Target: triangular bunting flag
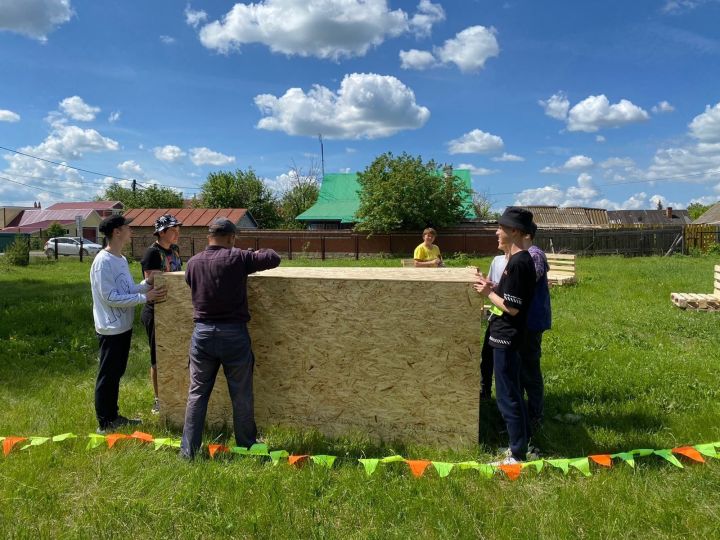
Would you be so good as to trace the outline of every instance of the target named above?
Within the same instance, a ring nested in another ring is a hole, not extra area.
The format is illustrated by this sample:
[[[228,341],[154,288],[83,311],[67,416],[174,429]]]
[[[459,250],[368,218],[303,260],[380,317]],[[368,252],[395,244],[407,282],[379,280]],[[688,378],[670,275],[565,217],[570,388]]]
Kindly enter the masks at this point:
[[[277,465],[278,464],[280,459],[282,458],[286,458],[290,455],[289,454],[286,450],[275,450],[277,451],[273,451],[269,452],[269,455],[272,461],[273,465]]]
[[[52,437],[52,441],[55,442],[60,442],[73,438],[77,438],[77,435],[76,435],[72,433],[65,433],[63,434],[57,435]]]
[[[89,440],[86,448],[89,450],[97,447],[101,445],[105,440],[106,436],[98,434],[92,433],[88,435]]]
[[[112,448],[118,440],[131,438],[130,435],[119,433],[114,433],[106,436],[106,440],[108,447],[108,448]]]
[[[147,433],[136,431],[129,436],[132,438],[145,442],[152,443],[154,440],[153,436]]]
[[[241,447],[235,446],[230,448],[230,452],[240,455],[248,455],[249,453],[249,449],[245,447]]]
[[[301,466],[309,457],[309,455],[289,455],[288,458],[288,463],[291,465]]]
[[[589,456],[589,459],[601,466],[610,468],[612,465],[612,459],[611,455],[607,454],[602,454],[598,455],[593,455]]]
[[[431,462],[427,460],[405,460],[411,471],[414,477],[421,477],[424,473],[426,469],[430,464]]]
[[[327,468],[332,468],[333,465],[336,459],[336,456],[326,455],[314,455],[310,457],[315,464],[323,466]]]
[[[21,448],[21,450],[24,450],[29,448],[33,446],[38,446],[44,444],[50,440],[50,438],[48,437],[30,437],[29,440],[29,444],[26,445]]]
[[[518,464],[500,465],[497,467],[502,470],[506,474],[509,479],[514,481],[519,477],[522,471],[522,463],[516,463]]]
[[[658,450],[654,451],[654,454],[662,457],[677,467],[684,468],[684,467],[677,458],[673,455],[671,450],[667,449]]]
[[[443,462],[431,461],[433,466],[438,473],[439,477],[443,478],[448,476],[454,467],[454,463]]]
[[[523,468],[528,468],[526,467],[534,466],[536,470],[537,473],[541,472],[544,466],[544,460],[540,459],[536,460],[522,463]]]
[[[644,457],[648,456],[653,455],[654,451],[653,449],[634,449],[627,452],[629,453],[639,457]]]
[[[487,478],[492,478],[495,473],[495,471],[494,467],[488,464],[480,464],[478,470],[481,475]]]
[[[159,450],[161,447],[166,446],[170,446],[170,442],[173,440],[169,438],[154,438],[153,441],[155,450]]]
[[[689,446],[674,448],[672,450],[673,453],[680,454],[694,461],[704,463],[705,461],[701,454],[694,448]]]
[[[229,452],[229,448],[227,446],[219,444],[208,444],[208,451],[211,458],[212,459],[214,459],[215,455],[219,452],[223,452],[224,453]]]
[[[261,443],[257,443],[252,445],[248,451],[249,455],[267,456],[269,455],[268,448],[266,444]]]
[[[621,452],[623,453],[612,454],[611,457],[614,458],[619,458],[621,459],[630,466],[634,468],[635,466],[635,462],[632,454],[628,452]]]
[[[569,465],[575,468],[581,472],[585,476],[591,476],[589,461],[587,457],[583,458],[575,459],[569,462]]]
[[[549,464],[553,466],[562,470],[564,474],[568,474],[569,470],[569,465],[570,459],[552,459],[550,460],[546,460]]]
[[[716,452],[715,448],[715,444],[709,443],[711,444],[702,444],[694,445],[694,448],[703,455],[707,457],[720,458],[720,454]]]
[[[380,461],[379,459],[357,459],[363,466],[367,475],[367,476],[371,476],[375,471]]]
[[[387,463],[398,462],[402,462],[406,460],[401,456],[399,455],[391,455],[393,456],[388,456],[380,459],[380,461],[385,464]]]
[[[460,462],[455,464],[455,466],[462,470],[469,469],[469,468],[477,470],[479,470],[481,464],[476,461],[466,461],[464,462]]]
[[[6,457],[11,452],[14,446],[20,442],[27,440],[27,437],[8,436],[10,437],[5,437],[3,441],[2,440],[3,446],[3,453]]]

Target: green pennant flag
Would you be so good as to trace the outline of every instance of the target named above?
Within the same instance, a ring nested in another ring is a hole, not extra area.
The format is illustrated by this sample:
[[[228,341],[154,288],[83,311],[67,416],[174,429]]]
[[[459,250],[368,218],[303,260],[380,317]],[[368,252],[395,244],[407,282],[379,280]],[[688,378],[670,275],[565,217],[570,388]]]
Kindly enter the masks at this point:
[[[311,458],[314,463],[323,466],[327,468],[332,468],[333,465],[336,459],[336,456],[326,455],[312,455]]]
[[[268,456],[269,454],[267,445],[262,443],[257,443],[252,445],[248,451],[250,455],[264,456]]]
[[[652,449],[633,449],[635,450],[630,450],[629,453],[639,457],[646,457],[652,455],[656,451]]]
[[[385,464],[387,463],[398,462],[404,462],[405,460],[402,456],[398,455],[394,455],[392,456],[388,456],[384,458],[383,457],[380,461]]]
[[[569,466],[570,460],[568,459],[552,459],[550,460],[546,460],[549,464],[553,466],[562,470],[564,474],[568,474],[569,470]]]
[[[430,461],[438,473],[439,477],[443,478],[448,476],[455,465],[452,463],[444,462]]]
[[[89,441],[86,449],[92,449],[97,447],[101,445],[105,442],[105,436],[93,433],[88,435]]]
[[[169,446],[175,448],[181,448],[182,444],[182,439],[178,438],[179,439],[170,439],[170,441]]]
[[[0,442],[4,441],[6,437],[0,437]]]
[[[543,459],[539,459],[537,460],[530,461],[522,464],[523,469],[527,467],[534,466],[536,470],[539,474],[542,470],[544,466],[544,461]]]
[[[695,449],[702,454],[707,457],[720,458],[720,453],[716,452],[715,447],[720,445],[719,443],[710,443],[706,444],[699,444],[694,446]]]
[[[29,444],[27,444],[20,448],[20,450],[24,450],[29,448],[33,446],[38,446],[43,444],[49,441],[51,439],[48,437],[38,437],[34,436],[36,437],[30,437],[29,440]]]
[[[462,470],[468,469],[472,469],[479,470],[480,466],[480,464],[476,461],[466,461],[464,462],[460,462],[455,464],[455,466]]]
[[[268,454],[270,457],[274,466],[278,465],[280,459],[282,458],[286,458],[290,455],[289,454],[286,450],[275,450],[277,451],[272,451]]]
[[[587,457],[583,458],[575,459],[570,461],[569,465],[575,468],[581,472],[585,476],[591,476],[589,460]]]
[[[73,438],[77,438],[77,435],[76,435],[72,433],[65,433],[63,434],[57,435],[52,437],[52,441],[55,442],[60,442]]]
[[[620,458],[630,466],[634,468],[635,466],[635,462],[632,454],[628,452],[621,452],[623,453],[612,454],[611,457],[614,458]]]
[[[161,447],[166,446],[170,446],[170,443],[172,439],[168,438],[155,438],[153,441],[154,445],[154,448],[157,452]]]
[[[665,459],[674,465],[679,468],[685,468],[682,464],[672,453],[671,449],[662,449],[660,450],[654,450],[654,454],[659,456]]]
[[[357,459],[364,467],[367,476],[371,476],[375,471],[377,467],[380,460],[378,459]]]
[[[478,472],[483,476],[486,478],[492,478],[495,473],[495,468],[492,466],[488,464],[479,464]]]
[[[233,453],[241,455],[248,455],[249,453],[249,449],[245,447],[241,447],[235,446],[230,448],[231,453]]]

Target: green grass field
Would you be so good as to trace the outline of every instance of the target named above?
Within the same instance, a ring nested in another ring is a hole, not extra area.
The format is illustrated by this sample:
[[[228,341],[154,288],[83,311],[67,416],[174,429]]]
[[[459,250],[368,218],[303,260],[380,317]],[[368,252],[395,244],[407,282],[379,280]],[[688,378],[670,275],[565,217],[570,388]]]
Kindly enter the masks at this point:
[[[539,474],[527,471],[514,483],[499,474],[488,480],[472,470],[454,471],[445,479],[429,469],[423,478],[414,479],[402,463],[382,466],[369,478],[355,458],[380,457],[398,452],[409,458],[492,461],[504,440],[497,432],[502,424],[493,404],[482,408],[481,444],[471,453],[410,445],[376,445],[362,438],[327,440],[315,433],[271,428],[265,434],[271,449],[341,456],[332,470],[310,465],[299,469],[243,457],[184,463],[173,449],[154,450],[133,441],[119,441],[117,448],[86,450],[86,434],[95,431],[93,400],[97,345],[93,329],[87,263],[64,261],[0,270],[0,435],[47,436],[72,431],[82,437],[0,456],[0,533],[4,537],[124,537],[395,538],[719,538],[720,530],[720,459],[679,469],[657,457],[637,458],[635,470],[620,462],[587,478],[572,470],[568,476],[548,466]],[[579,286],[553,289],[554,329],[545,335],[543,364],[546,381],[546,425],[538,442],[547,457],[575,457],[641,448],[665,448],[720,440],[720,313],[685,312],[670,305],[669,292],[712,292],[712,266],[720,261],[708,258],[641,258],[597,257],[578,260]],[[143,430],[159,437],[179,437],[150,415],[152,393],[148,377],[148,350],[138,313],[129,365],[119,393],[121,412],[144,418]],[[399,265],[395,258],[359,261],[289,262],[283,264]],[[568,412],[579,418],[572,424],[552,419]],[[227,442],[232,434],[212,432],[207,438]],[[490,260],[471,260],[485,270]]]

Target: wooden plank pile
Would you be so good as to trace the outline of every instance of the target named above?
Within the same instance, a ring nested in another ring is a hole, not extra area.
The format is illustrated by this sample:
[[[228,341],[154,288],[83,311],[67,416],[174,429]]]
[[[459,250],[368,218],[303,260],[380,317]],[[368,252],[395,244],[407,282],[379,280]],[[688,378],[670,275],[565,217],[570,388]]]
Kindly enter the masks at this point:
[[[671,300],[673,304],[682,309],[690,309],[706,311],[716,311],[720,310],[720,265],[714,266],[714,291],[712,294],[690,293],[671,293]]]
[[[551,286],[566,285],[577,283],[576,270],[576,255],[572,254],[563,254],[545,253],[550,267],[547,276],[548,282]]]

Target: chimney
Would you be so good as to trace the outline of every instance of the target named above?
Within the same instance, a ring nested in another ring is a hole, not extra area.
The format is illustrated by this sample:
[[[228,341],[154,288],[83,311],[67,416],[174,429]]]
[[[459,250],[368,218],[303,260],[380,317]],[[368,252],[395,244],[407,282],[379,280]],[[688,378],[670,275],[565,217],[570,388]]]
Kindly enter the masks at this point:
[[[672,207],[666,207],[666,217],[671,220],[673,216],[672,215]]]

